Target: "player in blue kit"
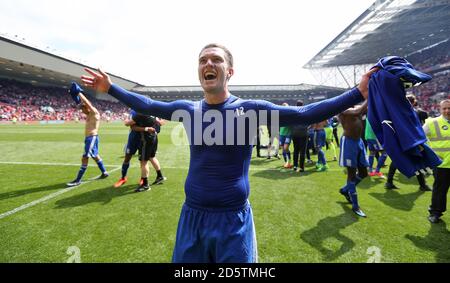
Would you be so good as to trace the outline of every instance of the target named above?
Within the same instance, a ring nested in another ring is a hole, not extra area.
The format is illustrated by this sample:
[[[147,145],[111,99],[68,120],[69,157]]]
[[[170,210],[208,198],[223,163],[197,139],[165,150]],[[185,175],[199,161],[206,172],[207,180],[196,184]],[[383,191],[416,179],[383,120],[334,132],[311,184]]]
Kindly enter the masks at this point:
[[[112,83],[108,75],[100,70],[96,72],[86,69],[90,76],[81,76],[84,83],[100,92],[108,93],[139,113],[147,113],[159,117],[176,121],[182,119],[190,144],[190,163],[185,185],[186,199],[180,215],[172,261],[177,262],[214,262],[218,263],[233,262],[257,262],[256,238],[251,207],[248,201],[250,189],[248,175],[252,151],[252,144],[256,134],[257,125],[256,120],[262,121],[267,118],[266,122],[274,127],[298,124],[312,124],[326,119],[364,100],[368,95],[368,81],[373,71],[364,75],[359,86],[339,96],[303,107],[281,106],[262,100],[246,100],[233,96],[228,89],[228,82],[234,73],[232,56],[228,49],[218,44],[209,44],[202,49],[199,55],[198,74],[201,86],[204,92],[204,99],[196,102],[180,100],[171,102],[161,102],[127,91]]]
[[[369,151],[369,176],[374,177],[372,176],[377,176],[381,178],[385,178],[384,176],[380,171],[384,164],[387,158],[387,154],[385,152],[383,147],[377,138],[373,131],[369,121],[367,118],[366,123],[365,131],[364,135],[368,145]],[[375,171],[373,171],[373,167],[375,159],[377,152],[380,156],[377,160],[377,165]]]
[[[83,90],[76,83],[72,83],[69,92],[77,105],[86,116],[85,129],[85,144],[81,162],[81,166],[75,179],[67,184],[68,187],[72,187],[80,185],[83,176],[87,170],[89,158],[93,158],[96,162],[101,172],[100,179],[107,178],[109,175],[98,152],[98,145],[99,141],[98,134],[100,122],[100,113],[83,94]]]
[[[347,168],[347,181],[345,186],[340,189],[340,193],[352,204],[352,209],[354,213],[361,217],[366,217],[366,215],[361,209],[358,201],[356,187],[359,182],[368,175],[367,172],[368,163],[366,157],[366,153],[364,144],[361,138],[363,129],[362,115],[367,111],[367,100],[364,103],[353,108],[350,108],[338,115],[338,118],[342,125],[344,131],[341,138],[340,149],[340,154],[339,165]]]
[[[318,160],[316,164],[317,171],[322,172],[320,171],[325,171],[330,168],[327,164],[325,154],[323,150],[322,149],[326,144],[326,133],[324,128],[328,124],[328,120],[325,120],[320,122],[313,125],[314,129],[314,146],[317,152],[318,158]]]
[[[134,154],[138,151],[141,142],[139,133],[130,129],[125,150],[125,156],[122,165],[121,173],[122,173],[121,177],[114,185],[116,188],[121,186],[127,182],[127,175],[130,164],[131,159]],[[129,115],[130,118],[128,119],[124,122],[125,126],[129,127],[133,124],[132,117],[135,112],[131,111]]]
[[[306,152],[307,164],[311,164],[315,163],[311,160],[311,156],[310,149],[312,152],[312,154],[316,154],[317,153],[315,148],[314,145],[314,136],[315,132],[313,126],[315,125],[310,125],[308,128],[308,139]]]

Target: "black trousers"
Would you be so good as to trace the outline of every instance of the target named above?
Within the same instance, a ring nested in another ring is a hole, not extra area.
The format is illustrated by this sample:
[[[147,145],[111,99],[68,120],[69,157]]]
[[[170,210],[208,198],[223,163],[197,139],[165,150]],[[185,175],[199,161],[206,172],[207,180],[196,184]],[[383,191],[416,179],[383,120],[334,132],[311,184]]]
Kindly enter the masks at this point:
[[[298,136],[293,136],[292,138],[294,147],[293,160],[293,165],[294,167],[298,167],[302,169],[304,169],[305,160],[305,156],[307,152],[308,138],[308,136],[296,137]],[[299,154],[300,156],[300,166],[298,166],[299,164]]]
[[[307,154],[308,160],[312,159],[310,157],[309,150],[312,150],[312,154],[316,154],[317,152],[316,153],[316,148],[314,146],[314,135],[308,135],[307,150]]]
[[[260,131],[258,128],[257,135],[257,143],[256,145],[257,157],[261,157],[260,151],[261,147],[260,136]]]
[[[339,141],[338,134],[338,130],[336,126],[334,129],[333,127],[333,135],[338,147],[340,146]]]
[[[433,186],[431,205],[429,209],[430,214],[441,216],[446,210],[447,199],[447,195],[450,185],[450,168],[437,168],[433,171],[435,180]]]
[[[392,161],[391,164],[390,164],[387,178],[387,182],[393,184],[393,180],[395,173],[397,169],[394,163]],[[419,184],[422,187],[426,186],[425,176],[421,173],[420,174],[416,176]]]

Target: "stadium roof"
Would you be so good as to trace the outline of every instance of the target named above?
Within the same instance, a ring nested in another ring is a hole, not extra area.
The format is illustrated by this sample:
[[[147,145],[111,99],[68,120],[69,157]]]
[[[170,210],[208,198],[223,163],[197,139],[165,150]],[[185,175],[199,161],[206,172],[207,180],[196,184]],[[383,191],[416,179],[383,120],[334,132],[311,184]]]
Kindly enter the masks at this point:
[[[301,84],[297,85],[230,85],[228,89],[232,92],[239,91],[290,91],[313,92],[318,89],[323,90],[337,90],[341,91],[342,88],[329,87],[325,86],[321,86],[306,84]],[[162,93],[166,92],[176,93],[199,92],[203,94],[203,90],[201,86],[146,86],[142,87],[136,87],[132,90],[144,93]]]
[[[319,68],[354,65],[372,64],[382,57],[389,55],[396,55],[406,57],[414,53],[441,43],[448,41],[450,37],[450,0],[378,0],[355,20],[330,43],[309,61],[304,68]]]
[[[92,67],[79,63],[37,48],[27,45],[16,40],[0,36],[0,78],[10,78],[38,85],[47,85],[61,87],[67,87],[71,81],[80,81],[80,75],[85,73],[84,68],[92,68]],[[130,89],[136,86],[142,86],[141,84],[115,75],[110,74],[113,81],[118,83],[124,87]]]

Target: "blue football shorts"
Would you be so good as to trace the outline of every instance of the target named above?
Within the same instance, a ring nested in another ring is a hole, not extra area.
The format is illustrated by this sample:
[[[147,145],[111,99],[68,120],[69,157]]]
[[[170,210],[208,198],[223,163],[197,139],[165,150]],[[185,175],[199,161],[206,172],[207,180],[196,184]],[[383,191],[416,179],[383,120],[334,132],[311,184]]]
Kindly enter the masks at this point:
[[[185,203],[182,209],[178,225],[174,250],[172,260],[175,263],[252,263],[257,262],[257,247],[255,231],[251,206],[247,201],[246,205],[241,209],[229,211],[222,211],[192,208]]]
[[[322,130],[315,130],[314,133],[314,145],[316,148],[319,147],[324,147],[326,143],[326,134],[324,129],[320,129]]]
[[[98,145],[99,139],[97,135],[93,135],[95,136],[89,136],[85,138],[85,144],[83,157],[90,157],[94,158],[98,156]]]
[[[288,144],[288,146],[291,142],[291,136],[280,135],[279,139],[280,143],[279,141],[280,146],[285,145],[283,144]]]
[[[365,147],[362,139],[356,140],[343,136],[341,137],[340,152],[339,165],[343,167],[351,167],[355,168],[362,167],[367,167],[369,166],[366,155]]]
[[[380,151],[384,150],[382,145],[381,145],[377,139],[367,139],[368,147],[370,151]]]
[[[139,133],[135,131],[130,131],[129,136],[128,134],[128,139],[125,152],[127,154],[133,155],[137,152],[140,147],[141,142],[141,138]]]

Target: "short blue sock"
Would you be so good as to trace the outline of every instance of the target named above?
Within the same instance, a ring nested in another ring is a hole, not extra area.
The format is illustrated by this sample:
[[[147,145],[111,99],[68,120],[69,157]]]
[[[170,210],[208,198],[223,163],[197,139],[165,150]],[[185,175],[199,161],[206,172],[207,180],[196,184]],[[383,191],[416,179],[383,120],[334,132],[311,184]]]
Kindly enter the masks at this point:
[[[346,185],[344,186],[339,190],[343,193],[347,193],[348,191],[348,186]]]
[[[357,195],[356,189],[356,185],[355,182],[349,181],[347,183],[347,192],[349,195],[352,201],[352,208],[354,209],[358,209],[359,207]]]
[[[321,148],[318,152],[318,159],[319,163],[323,164],[324,166],[326,163],[325,155],[324,153],[322,149]]]
[[[283,150],[282,154],[285,162],[287,162],[287,154],[285,150],[283,148]]]
[[[387,158],[387,154],[385,153],[384,153],[379,157],[377,165],[376,172],[380,172],[381,167],[383,166]]]
[[[373,167],[375,156],[373,155],[369,155],[368,162],[369,160],[369,172],[372,172],[373,171]]]
[[[106,171],[106,170],[102,161],[102,159],[98,159],[100,160],[96,161],[98,166],[102,173],[105,173]]]
[[[87,165],[81,165],[81,166],[76,179],[75,181],[77,182],[81,181],[82,178],[84,174],[87,169]]]
[[[128,163],[123,163],[122,166],[122,178],[125,178],[127,174],[127,172],[129,168],[130,164]]]

